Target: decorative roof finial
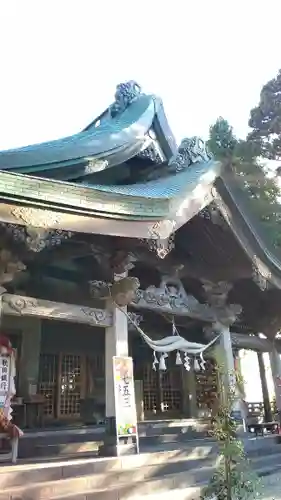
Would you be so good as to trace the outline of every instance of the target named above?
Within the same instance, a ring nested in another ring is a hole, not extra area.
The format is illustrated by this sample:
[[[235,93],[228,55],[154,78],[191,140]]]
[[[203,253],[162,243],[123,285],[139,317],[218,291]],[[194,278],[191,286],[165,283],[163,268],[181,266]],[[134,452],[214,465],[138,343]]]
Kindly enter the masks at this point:
[[[125,110],[141,93],[141,88],[139,84],[133,80],[117,85],[115,95],[115,102],[111,105],[110,110],[111,117],[114,117],[119,114],[125,111]]]
[[[206,162],[212,160],[213,156],[208,150],[206,144],[202,138],[196,136],[191,138],[184,138],[181,142],[177,152],[169,161],[169,168],[176,173],[181,171],[195,163],[202,162]]]

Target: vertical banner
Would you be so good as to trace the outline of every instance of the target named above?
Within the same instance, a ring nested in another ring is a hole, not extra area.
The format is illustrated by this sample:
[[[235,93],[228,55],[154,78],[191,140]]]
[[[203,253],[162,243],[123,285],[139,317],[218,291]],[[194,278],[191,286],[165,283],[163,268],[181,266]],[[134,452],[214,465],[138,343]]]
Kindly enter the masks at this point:
[[[113,363],[114,386],[115,404],[116,426],[117,439],[131,436],[135,437],[138,444],[137,416],[135,398],[133,367],[133,361],[131,357],[121,357],[113,356]]]
[[[0,409],[3,409],[5,406],[6,400],[9,394],[10,390],[10,386],[11,366],[11,359],[9,355],[1,354],[0,355]]]

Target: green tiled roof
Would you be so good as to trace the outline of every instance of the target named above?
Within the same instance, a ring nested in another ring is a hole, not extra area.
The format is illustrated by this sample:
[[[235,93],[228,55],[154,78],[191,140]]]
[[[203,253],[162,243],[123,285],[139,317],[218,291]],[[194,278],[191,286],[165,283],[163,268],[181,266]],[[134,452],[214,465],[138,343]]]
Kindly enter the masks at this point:
[[[117,87],[115,103],[82,132],[62,139],[16,149],[0,152],[0,195],[3,200],[50,208],[78,214],[100,215],[113,218],[158,219],[165,218],[177,204],[192,194],[196,187],[203,184],[211,186],[220,170],[219,164],[213,161],[198,162],[199,155],[192,164],[187,158],[184,167],[170,171],[167,162],[176,152],[176,145],[163,109],[162,101],[155,96],[142,94],[138,85],[131,81]],[[160,177],[156,180],[123,185],[114,184],[113,168],[109,173],[107,184],[98,183],[96,175],[99,168],[118,167],[125,162],[131,176],[131,169],[138,168],[139,163],[127,163],[137,155],[142,167],[146,168],[149,161],[149,168],[159,168],[156,174]],[[157,163],[152,157],[143,155],[154,142],[158,148],[160,161]]]
[[[134,143],[139,143],[139,150],[141,149],[145,135],[151,126],[157,106],[157,99],[152,96],[143,94],[122,113],[115,118],[110,117],[104,119],[98,127],[91,127],[87,130],[66,138],[29,146],[0,152],[0,170],[7,170],[21,172],[21,169],[25,169],[25,172],[36,174],[35,166],[39,171],[47,165],[54,169],[54,164],[91,157],[97,158],[104,157],[108,154],[112,155],[116,152],[121,152]]]
[[[220,170],[220,166],[218,162],[211,161],[192,165],[182,172],[166,178],[135,185],[112,186],[94,185],[88,186],[52,180],[5,172],[0,173],[0,195],[3,200],[18,200],[22,202],[49,207],[53,205],[79,213],[87,212],[93,214],[97,212],[105,215],[109,214],[119,216],[123,214],[128,216],[157,218],[166,217],[171,207],[171,203],[178,199],[183,199],[193,192],[195,188],[201,184],[212,185]]]

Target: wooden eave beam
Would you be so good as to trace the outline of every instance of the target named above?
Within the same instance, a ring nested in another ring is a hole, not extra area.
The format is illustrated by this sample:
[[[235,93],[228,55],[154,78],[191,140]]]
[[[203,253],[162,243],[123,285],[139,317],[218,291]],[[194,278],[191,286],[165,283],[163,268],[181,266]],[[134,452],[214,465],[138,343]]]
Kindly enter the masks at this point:
[[[32,316],[49,319],[62,320],[62,321],[79,323],[91,325],[95,327],[101,327],[105,328],[112,325],[113,318],[111,313],[103,309],[100,309],[50,301],[41,299],[5,293],[2,298],[3,312],[6,315],[28,317]],[[266,339],[262,339],[258,337],[243,334],[231,333],[232,342],[235,347],[256,350],[256,351],[269,352],[272,348],[272,343]],[[277,340],[275,344],[279,353],[281,351],[281,341]]]

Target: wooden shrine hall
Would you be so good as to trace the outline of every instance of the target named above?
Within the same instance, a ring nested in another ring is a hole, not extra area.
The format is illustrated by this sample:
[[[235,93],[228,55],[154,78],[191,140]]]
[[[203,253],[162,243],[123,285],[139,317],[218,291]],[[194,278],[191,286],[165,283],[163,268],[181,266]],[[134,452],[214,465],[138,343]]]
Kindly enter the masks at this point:
[[[206,350],[206,368],[202,370],[191,363],[187,371],[185,354],[193,342],[204,346],[217,336],[225,353],[229,369],[233,369],[240,348],[270,352],[274,381],[281,375],[280,359],[281,341],[271,342],[280,325],[281,262],[264,237],[234,174],[224,171],[222,165],[213,158],[200,138],[184,139],[178,147],[165,115],[162,100],[152,95],[146,95],[134,81],[117,86],[114,102],[85,129],[73,136],[41,144],[0,152],[0,225],[1,333],[7,337],[16,351],[16,393],[12,403],[14,419],[22,426],[74,425],[72,422],[97,423],[105,417],[114,419],[112,356],[133,356],[137,418],[208,418],[216,387],[211,358]],[[164,362],[166,370],[153,370],[155,347],[162,338],[162,352],[156,351],[157,363]],[[168,351],[165,338],[180,337],[179,350]],[[276,385],[277,407],[281,409],[280,387]],[[144,338],[135,325],[145,332]]]

